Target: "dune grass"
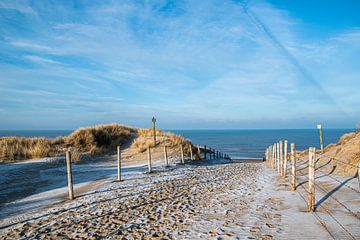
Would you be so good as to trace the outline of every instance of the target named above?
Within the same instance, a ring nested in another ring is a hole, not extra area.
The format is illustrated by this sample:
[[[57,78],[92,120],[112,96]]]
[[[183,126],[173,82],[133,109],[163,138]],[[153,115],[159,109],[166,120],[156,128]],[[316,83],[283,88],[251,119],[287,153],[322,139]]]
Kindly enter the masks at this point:
[[[154,146],[153,131],[152,129],[138,129],[137,134],[137,138],[134,140],[133,145],[138,151],[139,152],[144,152],[149,146],[152,147],[166,146],[170,148],[173,148],[178,147],[181,145],[183,146],[185,151],[188,151],[190,146],[191,146],[191,142],[188,140],[179,135],[169,132],[165,132],[161,130],[156,130],[156,146]]]
[[[48,156],[53,155],[57,152],[57,147],[58,139],[54,140],[51,140],[43,138],[32,138],[10,137],[5,137],[0,139],[1,159],[3,161],[13,161],[21,159],[35,158],[39,158]]]
[[[5,162],[10,162],[27,159],[35,159],[56,156],[62,154],[66,151],[71,151],[74,162],[80,161],[82,153],[95,154],[101,154],[116,151],[116,146],[123,145],[133,148],[139,153],[144,152],[149,146],[154,147],[153,138],[153,131],[150,129],[137,129],[114,123],[113,124],[101,125],[90,127],[86,127],[75,130],[74,132],[67,136],[54,139],[38,138],[6,137],[0,138],[0,161]],[[156,131],[157,139],[156,147],[163,146],[167,146],[171,148],[179,148],[180,144],[184,146],[184,151],[188,151],[192,143],[179,135],[158,130]]]
[[[54,139],[39,138],[5,137],[0,138],[0,146],[1,162],[9,162],[17,160],[32,159],[36,159],[46,157],[55,156],[69,150],[75,153],[74,156],[85,152],[92,154],[100,154],[110,150],[116,149],[116,145],[120,145],[126,143],[131,139],[132,135],[136,134],[136,130],[128,127],[117,124],[110,124],[106,125],[100,125],[92,127],[82,128],[78,129],[68,136]]]

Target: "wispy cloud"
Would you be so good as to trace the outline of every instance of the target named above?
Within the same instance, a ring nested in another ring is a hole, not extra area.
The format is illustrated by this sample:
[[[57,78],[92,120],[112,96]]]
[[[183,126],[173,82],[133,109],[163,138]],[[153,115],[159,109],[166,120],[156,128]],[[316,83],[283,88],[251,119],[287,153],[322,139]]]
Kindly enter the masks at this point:
[[[359,67],[356,60],[359,49],[359,28],[349,28],[317,41],[310,40],[300,32],[305,26],[285,10],[277,8],[264,0],[254,0],[248,5],[244,1],[178,1],[171,5],[164,1],[145,2],[127,1],[93,1],[73,7],[65,3],[4,1],[0,5],[0,23],[3,27],[0,33],[0,82],[1,100],[8,104],[1,116],[12,113],[15,105],[24,116],[30,111],[14,100],[19,97],[32,104],[31,111],[41,113],[45,121],[54,121],[60,124],[77,115],[76,124],[89,123],[89,116],[95,121],[116,119],[145,126],[144,116],[157,115],[169,123],[170,127],[189,115],[186,122],[196,126],[206,118],[209,124],[228,121],[230,125],[248,122],[258,122],[260,118],[273,122],[281,116],[289,122],[298,116],[310,115],[316,120],[322,115],[331,117],[342,114],[331,102],[336,102],[352,116],[343,121],[349,123],[360,116],[353,108],[359,103],[359,97],[353,93],[358,86]],[[72,114],[46,116],[46,112],[56,110]]]
[[[35,63],[44,64],[60,64],[59,62],[46,58],[38,56],[32,55],[27,55],[23,57],[26,58],[24,59],[31,61]]]

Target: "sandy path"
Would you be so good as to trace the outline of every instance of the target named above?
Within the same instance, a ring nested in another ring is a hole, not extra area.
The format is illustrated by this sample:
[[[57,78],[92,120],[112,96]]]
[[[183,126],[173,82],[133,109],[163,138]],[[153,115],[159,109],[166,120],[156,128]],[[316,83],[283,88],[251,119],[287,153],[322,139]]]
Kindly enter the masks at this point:
[[[152,174],[138,173],[128,173],[123,182],[108,181],[102,185],[95,191],[84,194],[72,202],[68,201],[32,215],[32,219],[0,229],[0,239],[26,238],[47,239],[75,238],[80,239],[221,239],[333,239],[330,233],[323,227],[314,214],[306,212],[306,204],[302,198],[300,191],[290,191],[287,180],[277,177],[276,172],[268,168],[262,163],[245,163],[211,164],[198,162],[188,165],[167,168],[155,167],[156,172]],[[357,223],[347,218],[352,224]]]
[[[316,186],[315,197],[315,202],[316,212],[312,214],[315,216],[318,222],[322,222],[322,227],[328,231],[331,236],[331,239],[360,239],[360,200],[359,183],[357,177],[345,177],[336,175],[331,173],[333,171],[323,171],[322,169],[318,169],[315,173],[315,182]],[[308,174],[307,169],[303,169],[298,172],[298,184],[297,193],[306,200],[308,196],[307,192],[308,184]],[[280,180],[286,184],[290,181],[287,179]],[[306,204],[304,200],[304,208]]]
[[[194,232],[192,225],[204,222],[204,226],[214,221],[227,223],[230,227],[232,222],[236,225],[236,219],[244,213],[251,203],[249,197],[257,188],[254,180],[260,172],[259,164],[251,164],[238,163],[234,164],[203,166],[193,166],[169,169],[158,168],[158,172],[150,175],[144,174],[133,176],[122,182],[112,182],[105,185],[97,191],[78,198],[74,201],[55,207],[43,214],[38,213],[35,219],[0,230],[4,238],[34,237],[39,238],[48,238],[75,237],[92,238],[101,237],[112,238],[117,237],[138,238],[151,236],[155,238],[186,238],[190,237],[200,238],[204,236],[210,237],[216,235],[233,236],[236,232],[225,228],[218,232],[209,226]]]
[[[5,218],[13,217],[13,221],[16,222],[24,218],[18,215],[28,214],[38,211],[41,209],[46,209],[56,204],[63,203],[67,198],[67,180],[65,162],[64,157],[56,157],[52,158],[47,158],[0,165],[0,226],[4,225],[2,220]],[[104,156],[96,156],[88,157],[87,160],[72,166],[74,187],[75,195],[81,195],[97,188],[101,185],[114,179],[117,171],[116,155],[106,155]],[[130,173],[137,174],[146,171],[146,167],[147,161],[145,157],[142,158],[130,156],[126,150],[123,153],[123,173],[127,174]],[[155,157],[158,157],[152,162],[155,166],[161,164],[160,152],[156,152]],[[171,163],[178,161],[173,157],[168,157]]]

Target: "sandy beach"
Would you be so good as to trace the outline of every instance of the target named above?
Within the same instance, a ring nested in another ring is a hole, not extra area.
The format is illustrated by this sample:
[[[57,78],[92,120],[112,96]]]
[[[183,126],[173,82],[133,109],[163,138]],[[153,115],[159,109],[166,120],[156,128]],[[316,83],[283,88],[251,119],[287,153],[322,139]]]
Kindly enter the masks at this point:
[[[9,216],[2,215],[0,235],[2,239],[110,239],[301,239],[334,239],[313,214],[306,211],[306,203],[301,196],[301,191],[290,191],[287,180],[281,178],[263,162],[251,163],[235,163],[224,160],[217,160],[216,163],[211,161],[195,161],[181,166],[173,163],[171,167],[163,167],[159,164],[155,166],[154,173],[149,174],[141,167],[136,171],[124,171],[124,181],[117,182],[114,175],[91,182],[92,187],[84,190],[82,184],[75,188],[76,198],[73,202],[65,199],[66,189],[62,190],[63,198],[44,209],[35,211],[26,209],[22,212],[20,207],[17,213],[11,212],[11,205],[2,207],[2,212],[9,211]],[[341,235],[346,239],[352,239],[351,236],[358,237],[360,233],[356,229],[359,223],[358,202],[346,203],[357,215],[353,216],[342,216],[342,220],[349,223],[346,227],[351,235]],[[356,187],[356,181],[349,181],[343,192]],[[333,201],[328,200],[326,204],[333,204],[333,216],[338,217]],[[332,233],[337,226],[330,222]],[[349,199],[358,195],[348,195]],[[27,204],[33,204],[29,198]],[[327,214],[320,211],[323,217]],[[341,201],[347,200],[343,197]]]

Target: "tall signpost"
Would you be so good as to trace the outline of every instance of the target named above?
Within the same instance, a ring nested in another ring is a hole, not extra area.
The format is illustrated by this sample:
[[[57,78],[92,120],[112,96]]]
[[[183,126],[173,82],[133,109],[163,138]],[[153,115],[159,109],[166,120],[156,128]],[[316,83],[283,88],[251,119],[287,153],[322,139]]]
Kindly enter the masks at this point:
[[[317,128],[319,129],[320,145],[320,148],[322,152],[323,150],[323,138],[322,125],[321,124],[317,124]]]
[[[154,147],[156,147],[156,133],[155,124],[156,120],[154,116],[152,119],[152,127],[153,131],[154,143]]]

